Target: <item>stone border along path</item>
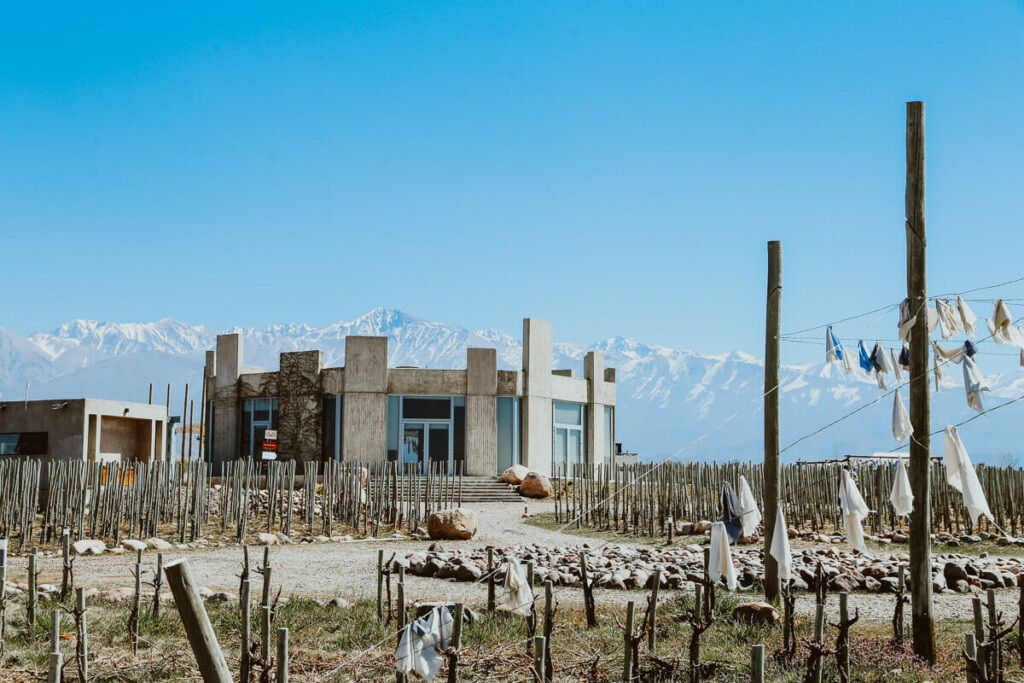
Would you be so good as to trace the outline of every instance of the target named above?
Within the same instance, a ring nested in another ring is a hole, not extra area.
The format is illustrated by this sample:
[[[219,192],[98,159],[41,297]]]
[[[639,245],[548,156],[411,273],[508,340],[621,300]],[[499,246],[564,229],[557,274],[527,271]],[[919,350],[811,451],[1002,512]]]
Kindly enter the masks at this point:
[[[377,548],[385,549],[385,560],[395,553],[397,559],[416,552],[426,553],[430,541],[340,543],[279,545],[271,548],[274,589],[283,585],[283,595],[295,594],[325,600],[340,596],[349,600],[375,597]],[[524,523],[520,505],[482,504],[471,506],[479,515],[479,534],[471,541],[442,542],[447,551],[472,552],[489,544],[501,549],[513,545],[539,545],[555,549],[589,544],[596,548],[602,541],[567,533],[559,533]],[[237,592],[242,553],[239,546],[204,549],[163,551],[165,563],[178,558],[187,558],[197,583],[214,591]],[[119,555],[81,556],[75,560],[75,585],[105,590],[129,588],[133,583],[131,571],[135,561],[134,552]],[[410,601],[452,600],[480,607],[486,603],[487,583],[455,582],[406,574],[406,593]],[[892,618],[894,599],[891,595],[857,592],[850,596],[851,609],[859,607],[862,621],[888,624]],[[935,596],[935,619],[966,621],[971,613],[971,595],[946,592]],[[594,595],[599,608],[613,606],[624,609],[626,601],[639,599],[646,591],[597,588]],[[61,561],[59,557],[40,558],[41,569],[40,584],[60,584]],[[997,607],[1010,619],[1017,614],[1018,590],[997,590]],[[26,558],[9,557],[9,582],[24,583],[26,579]],[[558,588],[556,600],[566,605],[582,606],[582,593],[578,588]],[[808,616],[814,613],[813,593],[798,593],[797,612]],[[143,579],[149,581],[155,568],[156,553],[151,550],[144,552]],[[660,547],[616,540],[618,551]],[[541,513],[553,511],[553,504],[531,501],[530,512]],[[738,591],[740,601],[763,599],[763,594],[751,591]],[[679,591],[662,591],[664,601],[693,589],[686,582]],[[736,555],[758,555],[759,546],[735,550]],[[257,564],[262,556],[262,549],[253,545],[252,556]],[[686,551],[683,539],[671,551]],[[830,592],[829,603],[833,608],[838,599]],[[1024,564],[1024,558],[1004,558]],[[794,547],[795,558],[805,551]],[[832,547],[820,550],[825,553],[837,550]],[[886,558],[890,555],[876,554],[875,559]]]

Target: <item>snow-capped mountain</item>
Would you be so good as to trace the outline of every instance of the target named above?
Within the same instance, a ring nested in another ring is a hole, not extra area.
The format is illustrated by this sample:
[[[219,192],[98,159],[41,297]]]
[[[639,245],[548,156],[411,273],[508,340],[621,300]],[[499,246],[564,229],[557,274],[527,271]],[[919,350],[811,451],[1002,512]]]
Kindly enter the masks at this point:
[[[607,366],[618,369],[617,440],[646,459],[673,457],[682,459],[759,460],[762,454],[762,421],[763,362],[740,352],[713,355],[649,344],[630,337],[613,337],[588,346],[559,342],[554,345],[553,367],[581,371],[583,358],[589,348],[605,352]],[[167,383],[172,385],[171,413],[180,413],[181,389],[189,381],[195,399],[205,352],[215,346],[216,331],[167,319],[149,323],[106,323],[78,320],[27,338],[0,327],[0,401],[16,401],[24,398],[26,382],[30,399],[84,396],[146,401],[150,382],[154,383],[154,402],[164,402]],[[457,325],[427,321],[398,310],[379,308],[359,317],[321,328],[299,323],[271,325],[263,329],[234,328],[244,336],[245,363],[275,369],[280,351],[322,349],[326,366],[344,365],[345,335],[389,336],[389,364],[434,368],[464,368],[466,347],[495,347],[501,368],[521,367],[521,339],[496,329],[472,331]],[[847,376],[840,368],[817,364],[782,367],[782,442],[784,446],[881,396],[874,379],[859,370]],[[890,434],[891,397],[886,397],[824,432],[801,442],[784,454],[784,460],[810,459],[889,450],[897,445]],[[975,459],[1004,464],[1020,452],[1018,422],[1024,409],[1023,400],[966,425],[961,433]],[[933,428],[973,416],[966,405],[958,367],[952,366],[940,392],[933,394]],[[984,399],[989,407],[1024,394],[1024,372],[1015,367],[987,377],[994,391]],[[987,358],[983,349],[978,361],[989,373],[1007,364]],[[935,452],[941,453],[941,439],[933,439]]]

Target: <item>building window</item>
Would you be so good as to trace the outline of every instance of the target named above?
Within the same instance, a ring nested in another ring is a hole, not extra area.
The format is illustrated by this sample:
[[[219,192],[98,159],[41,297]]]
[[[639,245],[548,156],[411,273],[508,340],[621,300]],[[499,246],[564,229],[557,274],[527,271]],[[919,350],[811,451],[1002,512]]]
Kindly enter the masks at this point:
[[[445,468],[449,471],[462,471],[465,455],[465,396],[388,396],[387,415],[387,456],[389,461],[399,461],[408,466],[425,467],[428,463]]]
[[[613,463],[614,445],[614,408],[611,406],[604,406],[604,424],[605,446],[605,453],[606,463],[610,465]]]
[[[521,462],[520,439],[520,418],[521,400],[516,397],[497,397],[497,443],[498,447],[497,462],[497,468],[499,473],[512,466]]]
[[[266,430],[276,430],[278,426],[278,398],[258,398],[245,400],[243,404],[241,450],[241,457],[253,457],[253,447],[254,443],[263,441],[263,437]]]
[[[340,461],[343,453],[343,394],[334,394],[324,398],[323,415],[323,444],[322,459]]]
[[[586,441],[585,408],[583,404],[560,402],[553,402],[553,464],[555,468],[586,463]]]
[[[10,433],[0,434],[0,456],[29,456],[46,455],[48,451],[48,432],[28,432],[26,433]]]

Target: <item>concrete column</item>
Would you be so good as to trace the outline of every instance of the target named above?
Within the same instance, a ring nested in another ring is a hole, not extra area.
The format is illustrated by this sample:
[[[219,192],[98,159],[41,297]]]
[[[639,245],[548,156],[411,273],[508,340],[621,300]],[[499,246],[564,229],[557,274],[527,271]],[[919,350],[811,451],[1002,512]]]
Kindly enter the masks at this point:
[[[321,459],[323,435],[323,401],[320,375],[323,357],[322,351],[281,353],[277,387],[279,414],[278,424],[279,458],[308,461]]]
[[[86,460],[95,461],[98,452],[99,436],[99,416],[86,414],[86,442]]]
[[[344,384],[342,459],[347,461],[382,462],[386,460],[387,410],[387,337],[368,337],[346,336]]]
[[[523,346],[524,394],[522,405],[522,453],[523,463],[527,468],[547,475],[551,475],[552,443],[552,411],[551,388],[552,350],[552,326],[550,322],[528,318],[524,320]]]
[[[600,401],[600,386],[604,378],[604,356],[602,352],[591,351],[586,354],[584,361],[584,377],[587,381],[588,395],[586,408],[587,414],[587,432],[586,436],[587,450],[587,462],[592,465],[598,465],[604,463],[607,446],[605,442],[605,424],[604,406]]]
[[[467,352],[466,438],[466,473],[471,475],[492,476],[497,473],[497,367],[496,350],[492,348],[469,348]]]
[[[241,418],[237,382],[243,363],[243,343],[240,333],[218,335],[216,353],[213,397],[214,403],[214,440],[213,460],[215,473],[220,473],[219,463],[236,459],[239,455],[240,447],[240,424]]]

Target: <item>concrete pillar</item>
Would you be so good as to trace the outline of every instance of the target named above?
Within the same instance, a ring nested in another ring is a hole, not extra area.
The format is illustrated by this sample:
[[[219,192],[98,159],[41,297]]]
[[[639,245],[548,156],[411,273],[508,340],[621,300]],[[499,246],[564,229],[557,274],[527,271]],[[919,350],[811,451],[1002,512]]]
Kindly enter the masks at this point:
[[[220,472],[219,463],[233,460],[239,457],[241,412],[239,403],[237,382],[243,363],[243,343],[240,333],[218,335],[216,353],[213,397],[214,403],[214,439],[213,460],[215,474]]]
[[[592,465],[599,465],[606,461],[607,446],[605,442],[605,423],[604,406],[600,401],[600,386],[604,378],[604,356],[602,352],[591,351],[587,353],[584,359],[584,377],[587,381],[588,395],[586,408],[587,414],[587,432],[586,436],[587,450],[587,462]]]
[[[522,443],[522,462],[527,468],[547,475],[551,475],[552,443],[552,411],[551,388],[552,350],[552,326],[550,322],[528,318],[524,320],[523,346],[524,394],[522,405],[523,436]]]
[[[387,337],[368,337],[346,336],[344,384],[342,459],[347,461],[382,462],[386,459],[387,413]]]
[[[284,460],[293,459],[305,461],[321,460],[323,433],[323,399],[320,379],[323,359],[322,351],[281,353],[277,395],[279,411],[278,426],[279,457]]]
[[[466,432],[466,473],[471,475],[492,476],[497,473],[497,368],[496,350],[492,348],[469,348],[467,353]]]
[[[98,452],[99,438],[99,428],[100,424],[98,415],[86,415],[87,433],[86,460],[95,461]]]

